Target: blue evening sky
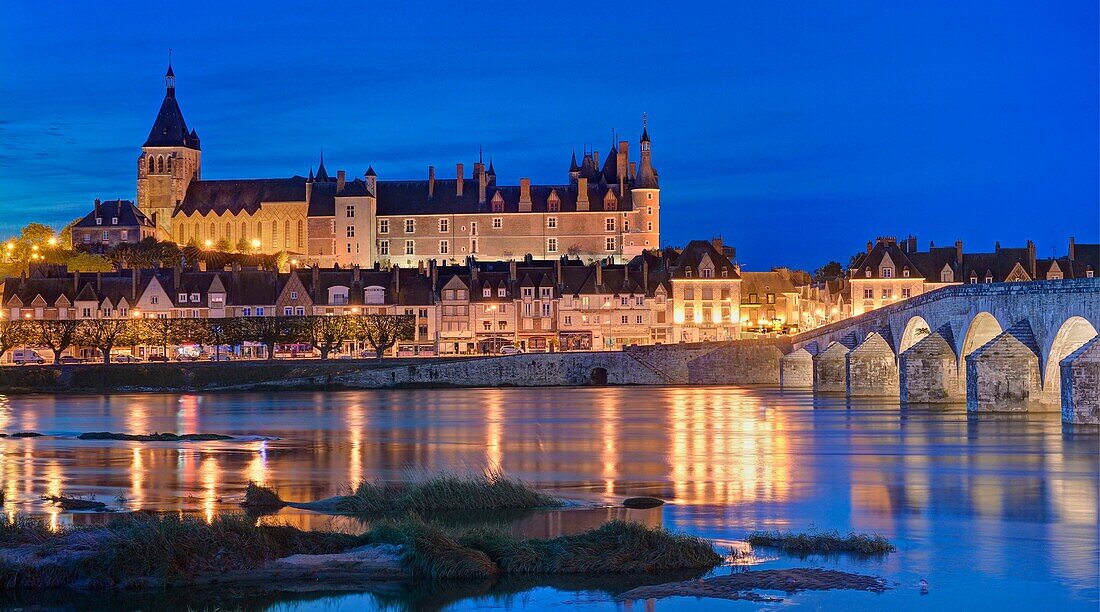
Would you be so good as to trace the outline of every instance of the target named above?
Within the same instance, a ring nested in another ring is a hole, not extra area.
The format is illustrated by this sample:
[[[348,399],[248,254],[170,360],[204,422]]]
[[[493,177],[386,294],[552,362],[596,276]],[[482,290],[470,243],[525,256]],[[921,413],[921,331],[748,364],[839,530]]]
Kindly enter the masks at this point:
[[[1040,254],[1064,253],[1071,233],[1080,242],[1100,241],[1098,133],[1098,10],[1096,1],[891,1],[662,3],[366,3],[240,4],[226,2],[0,2],[0,235],[34,219],[60,225],[86,212],[94,198],[134,198],[137,156],[161,101],[168,47],[173,47],[179,97],[186,119],[202,138],[204,179],[306,174],[324,146],[327,167],[359,175],[372,163],[382,179],[423,178],[430,163],[445,178],[463,161],[469,173],[480,146],[493,157],[502,184],[527,176],[538,182],[565,182],[571,148],[592,145],[606,155],[613,128],[631,140],[635,160],[642,112],[648,112],[654,160],[662,181],[662,239],[668,245],[721,233],[751,270],[781,264],[808,267],[847,257],[873,236],[915,233],[922,248],[961,239],[974,250],[1035,240]]]

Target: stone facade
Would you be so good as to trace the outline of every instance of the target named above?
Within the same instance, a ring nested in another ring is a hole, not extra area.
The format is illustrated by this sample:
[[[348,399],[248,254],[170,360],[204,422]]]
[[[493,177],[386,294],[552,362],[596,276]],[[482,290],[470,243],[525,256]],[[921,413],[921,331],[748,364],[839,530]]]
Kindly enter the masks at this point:
[[[886,340],[877,332],[871,334],[856,347],[846,354],[846,390],[849,396],[898,395],[898,368],[893,350]]]
[[[899,388],[902,401],[908,403],[932,403],[955,402],[965,399],[959,376],[958,361],[950,337],[950,327],[930,334],[902,353],[899,358]]]
[[[1092,339],[1062,361],[1060,365],[1062,418],[1064,422],[1075,424],[1100,425],[1100,335]]]

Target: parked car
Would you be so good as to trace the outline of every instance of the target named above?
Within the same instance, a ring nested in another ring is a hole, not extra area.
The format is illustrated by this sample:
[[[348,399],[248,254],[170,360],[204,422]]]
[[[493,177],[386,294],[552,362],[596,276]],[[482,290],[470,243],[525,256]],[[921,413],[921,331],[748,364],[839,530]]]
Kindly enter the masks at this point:
[[[73,356],[65,355],[60,357],[59,363],[63,365],[70,365],[86,363],[84,359]]]
[[[144,361],[144,360],[137,356],[131,355],[112,355],[111,360],[116,363],[140,363]]]
[[[518,347],[511,345],[505,345],[500,348],[499,355],[513,355],[522,354],[524,351]]]
[[[16,349],[12,354],[12,362],[19,365],[34,364],[45,364],[45,358],[36,351],[32,349]]]
[[[168,362],[169,358],[164,355],[151,355],[146,359],[150,362]]]
[[[213,354],[208,357],[210,361],[222,362],[226,362],[231,361],[234,359],[232,355],[224,353],[219,354]]]

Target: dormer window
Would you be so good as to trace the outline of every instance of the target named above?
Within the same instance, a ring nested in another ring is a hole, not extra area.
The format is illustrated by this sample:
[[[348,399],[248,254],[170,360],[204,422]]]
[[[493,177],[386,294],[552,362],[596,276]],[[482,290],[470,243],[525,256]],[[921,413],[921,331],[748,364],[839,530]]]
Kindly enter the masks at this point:
[[[118,223],[118,217],[112,217],[111,224],[113,225],[117,225]]]
[[[1094,278],[1094,271],[1090,269],[1088,270],[1086,270],[1086,278]]]
[[[385,290],[382,286],[371,286],[364,289],[364,303],[370,305],[379,305],[384,304]]]
[[[908,278],[910,277],[910,272],[908,268],[904,268],[906,269],[903,269],[903,277]]]
[[[948,283],[953,282],[953,273],[949,270],[945,270],[941,272],[941,282]]]
[[[728,272],[727,268],[722,268],[722,278],[728,278]]]
[[[707,279],[713,278],[713,269],[709,268],[703,268],[699,271],[701,272],[701,277]]]
[[[893,268],[889,267],[884,267],[881,274],[882,278],[893,278]]]
[[[867,268],[865,271],[865,277],[867,278],[871,278],[872,274],[872,272],[870,268]]]
[[[179,293],[178,296],[178,301],[181,303],[186,303],[188,300],[188,295],[185,293]]]
[[[293,300],[297,300],[299,295],[298,292],[294,291],[293,290],[290,294],[290,298]]]
[[[98,225],[102,225],[102,218],[97,217],[95,220],[97,226]]]
[[[490,287],[484,287],[483,290],[483,297],[488,298],[492,296],[492,292]]]
[[[685,278],[691,278],[692,276],[692,271],[690,268],[686,268],[688,269],[685,269]]]
[[[977,278],[976,274],[972,273],[970,277],[970,283],[972,284],[976,284],[978,279]]]
[[[200,300],[200,294],[198,293],[191,293],[190,296],[190,301],[194,303],[198,303]]]
[[[499,297],[507,297],[507,292],[505,287],[499,287],[497,291],[498,298]]]
[[[985,283],[987,283],[988,284],[993,282],[993,278],[992,275],[988,274],[985,277]]]

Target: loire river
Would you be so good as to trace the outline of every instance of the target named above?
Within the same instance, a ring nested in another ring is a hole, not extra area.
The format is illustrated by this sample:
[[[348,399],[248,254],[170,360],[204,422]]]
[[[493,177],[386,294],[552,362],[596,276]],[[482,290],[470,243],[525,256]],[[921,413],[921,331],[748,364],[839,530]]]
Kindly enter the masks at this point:
[[[894,587],[883,594],[838,591],[797,593],[778,605],[812,609],[973,609],[1096,610],[1100,600],[1097,508],[1100,477],[1100,439],[1095,435],[1064,433],[1057,414],[969,418],[964,409],[902,410],[894,400],[852,401],[771,390],[728,388],[554,388],[245,394],[0,397],[0,432],[37,431],[46,437],[0,440],[0,469],[7,513],[45,513],[58,525],[94,521],[95,515],[56,513],[40,497],[48,494],[93,495],[117,508],[180,509],[206,514],[235,510],[249,479],[275,487],[286,500],[314,500],[332,495],[363,479],[405,480],[411,473],[496,467],[568,499],[611,503],[636,495],[658,496],[670,504],[628,517],[709,538],[725,548],[755,529],[832,530],[882,533],[900,548],[882,559],[840,557],[800,559],[758,551],[761,568],[800,566],[830,567],[882,576]],[[450,609],[575,606],[584,608],[641,610],[654,604],[615,602],[615,593],[634,585],[613,580],[537,582],[485,586],[425,585],[400,594],[304,594],[226,601],[227,594],[111,595],[96,601],[119,606],[319,610],[442,607]],[[195,443],[142,443],[75,440],[74,435],[85,431],[215,433],[278,439]],[[597,511],[536,513],[512,524],[516,530],[542,536],[582,530],[623,511]],[[751,609],[762,604],[688,598],[656,601],[657,609]],[[61,594],[0,594],[0,605],[81,604]],[[301,512],[285,512],[274,518],[307,528],[348,527],[337,519]],[[922,578],[930,585],[926,595],[917,586]]]

